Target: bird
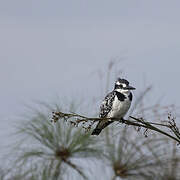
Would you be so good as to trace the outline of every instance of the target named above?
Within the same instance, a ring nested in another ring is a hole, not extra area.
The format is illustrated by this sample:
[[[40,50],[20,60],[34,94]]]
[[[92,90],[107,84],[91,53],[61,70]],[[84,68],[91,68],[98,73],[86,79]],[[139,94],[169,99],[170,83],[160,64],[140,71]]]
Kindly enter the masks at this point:
[[[133,97],[131,90],[133,90],[137,89],[129,85],[129,82],[125,79],[118,78],[115,82],[114,89],[112,92],[108,93],[102,102],[100,106],[100,110],[99,117],[102,118],[117,118],[123,120],[124,117],[128,111],[130,107]],[[100,120],[97,125],[95,129],[93,130],[91,134],[94,135],[99,135],[104,128],[105,128],[112,123],[113,123],[113,120],[109,120]]]

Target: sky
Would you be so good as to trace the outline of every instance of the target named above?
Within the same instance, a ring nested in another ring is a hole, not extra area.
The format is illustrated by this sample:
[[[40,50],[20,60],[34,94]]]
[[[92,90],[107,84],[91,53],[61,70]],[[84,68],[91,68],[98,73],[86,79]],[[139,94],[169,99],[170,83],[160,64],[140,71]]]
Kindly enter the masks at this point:
[[[180,0],[157,0],[146,1],[138,0],[116,0],[112,1],[104,0],[90,0],[92,1],[76,0],[62,1],[56,0],[52,1],[44,0],[18,0],[14,1],[6,0],[0,0],[0,78],[1,86],[0,101],[0,115],[1,119],[0,132],[0,155],[6,151],[2,147],[6,147],[11,140],[10,135],[13,131],[13,126],[17,119],[17,115],[24,112],[24,104],[28,104],[36,100],[45,101],[53,101],[56,97],[85,98],[88,100],[100,94],[100,80],[97,72],[104,69],[105,80],[107,64],[113,59],[123,59],[122,63],[118,63],[116,69],[123,70],[123,77],[127,78],[130,82],[138,91],[142,90],[144,78],[148,84],[152,84],[154,88],[154,94],[152,100],[162,97],[165,104],[173,104],[180,105],[178,98],[180,90],[179,79],[180,75],[179,71],[180,63],[180,10]],[[113,87],[113,78],[111,78],[110,86]]]

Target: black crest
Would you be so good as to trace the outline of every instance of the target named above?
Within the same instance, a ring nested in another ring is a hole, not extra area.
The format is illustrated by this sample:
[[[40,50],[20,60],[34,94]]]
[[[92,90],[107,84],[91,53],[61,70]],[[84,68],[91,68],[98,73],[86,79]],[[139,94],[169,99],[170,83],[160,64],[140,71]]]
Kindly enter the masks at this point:
[[[117,84],[117,82],[127,84],[125,85],[129,85],[129,81],[128,81],[125,79],[118,78],[116,82]]]

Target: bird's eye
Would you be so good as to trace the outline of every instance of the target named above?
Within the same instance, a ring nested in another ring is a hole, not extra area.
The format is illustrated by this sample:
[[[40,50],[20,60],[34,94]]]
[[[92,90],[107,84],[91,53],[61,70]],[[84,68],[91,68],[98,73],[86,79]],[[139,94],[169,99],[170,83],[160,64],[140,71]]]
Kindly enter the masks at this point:
[[[123,85],[121,84],[118,86],[121,88],[123,88]]]

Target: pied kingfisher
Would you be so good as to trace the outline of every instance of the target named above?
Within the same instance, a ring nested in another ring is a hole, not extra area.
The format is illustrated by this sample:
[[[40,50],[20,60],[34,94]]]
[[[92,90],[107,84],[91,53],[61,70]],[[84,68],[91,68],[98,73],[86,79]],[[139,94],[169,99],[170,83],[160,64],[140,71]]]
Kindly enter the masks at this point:
[[[135,88],[131,86],[129,86],[129,82],[128,81],[124,79],[118,78],[116,82],[115,81],[115,86],[113,91],[107,94],[100,107],[100,112],[99,117],[102,118],[116,118],[123,119],[123,118],[129,109],[131,104],[132,98],[133,97],[131,91],[129,90],[135,90]],[[102,130],[103,129],[113,122],[113,121],[108,120],[106,121],[102,120],[104,121],[99,121],[99,122],[94,130],[93,129],[92,135],[99,135]]]

